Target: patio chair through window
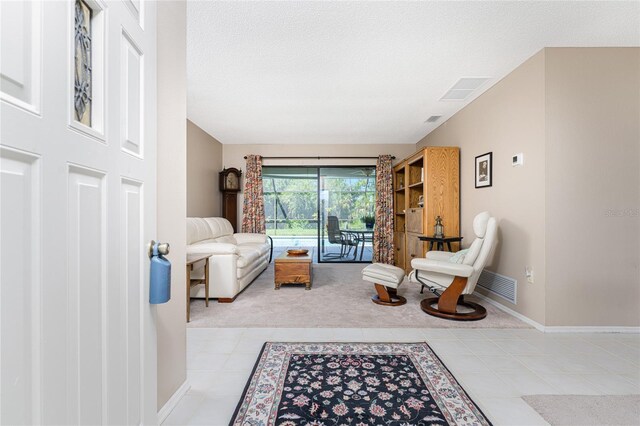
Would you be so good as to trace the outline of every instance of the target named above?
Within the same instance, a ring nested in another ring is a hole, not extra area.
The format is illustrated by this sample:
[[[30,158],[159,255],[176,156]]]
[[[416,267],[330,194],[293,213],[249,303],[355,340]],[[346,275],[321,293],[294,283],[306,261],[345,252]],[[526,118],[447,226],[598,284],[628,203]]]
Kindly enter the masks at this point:
[[[340,230],[339,220],[337,216],[327,216],[327,234],[329,243],[334,244],[340,244],[341,248],[340,253],[329,253],[324,255],[325,258],[338,258],[340,259],[349,255],[352,248],[357,248],[359,241],[355,234]]]

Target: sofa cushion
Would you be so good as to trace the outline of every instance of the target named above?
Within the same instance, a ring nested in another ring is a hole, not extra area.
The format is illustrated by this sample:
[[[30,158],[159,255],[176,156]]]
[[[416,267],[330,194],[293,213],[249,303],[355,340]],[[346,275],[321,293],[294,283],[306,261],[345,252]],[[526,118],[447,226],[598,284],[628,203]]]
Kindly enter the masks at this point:
[[[234,233],[233,228],[229,221],[227,219],[218,217],[211,217],[207,218],[202,218],[207,224],[210,228],[211,238],[218,238],[228,236],[233,236]]]
[[[265,255],[270,252],[271,248],[270,244],[268,243],[263,244],[259,245],[260,254],[263,255]]]
[[[217,243],[219,242],[207,243],[205,239],[205,242],[201,242],[187,246],[187,254],[204,254],[211,253],[212,255],[239,254],[238,248],[235,244]]]
[[[203,218],[187,218],[187,243],[188,245],[196,243],[202,241],[207,240],[212,238],[211,229],[207,223]]]
[[[261,244],[268,243],[267,237],[265,234],[255,233],[234,233],[234,237],[239,244],[251,243],[256,244]]]
[[[238,280],[249,274],[253,272],[261,263],[265,261],[265,256],[261,254],[259,248],[255,247],[247,246],[238,246],[239,255],[237,259],[237,268],[236,273]]]
[[[240,269],[245,268],[250,265],[256,260],[260,257],[260,251],[256,247],[248,245],[241,246],[236,246],[239,253],[239,256],[237,260],[237,268]]]
[[[216,239],[208,238],[194,243],[189,245],[195,246],[207,244],[213,244],[219,243],[223,242],[218,239]]]
[[[224,236],[216,238],[211,241],[214,241],[220,243],[224,243],[237,245],[237,242],[233,235],[226,235],[228,236]]]
[[[238,247],[250,247],[256,250],[261,254],[259,255],[264,255],[268,253],[270,250],[270,244],[268,243],[246,243],[242,244],[238,244]]]

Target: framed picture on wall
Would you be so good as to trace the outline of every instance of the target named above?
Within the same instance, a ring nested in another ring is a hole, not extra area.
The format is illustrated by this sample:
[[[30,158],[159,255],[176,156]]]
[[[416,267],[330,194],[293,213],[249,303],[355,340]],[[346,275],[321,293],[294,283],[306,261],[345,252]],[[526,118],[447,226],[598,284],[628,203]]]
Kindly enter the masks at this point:
[[[490,187],[492,186],[492,152],[491,152],[475,157],[475,188],[479,188]]]

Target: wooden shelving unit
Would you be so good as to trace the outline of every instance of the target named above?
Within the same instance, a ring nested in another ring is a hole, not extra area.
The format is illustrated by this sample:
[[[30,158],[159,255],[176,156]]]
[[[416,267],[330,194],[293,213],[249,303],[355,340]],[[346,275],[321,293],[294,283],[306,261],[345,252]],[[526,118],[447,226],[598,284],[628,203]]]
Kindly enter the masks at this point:
[[[459,147],[426,147],[394,166],[394,209],[395,213],[394,242],[396,253],[395,265],[404,268],[407,272],[411,271],[411,260],[416,257],[424,257],[426,246],[418,237],[432,234],[436,216],[441,216],[445,229],[445,235],[456,236],[460,234]],[[454,251],[460,248],[455,244]],[[422,196],[423,206],[419,204]]]

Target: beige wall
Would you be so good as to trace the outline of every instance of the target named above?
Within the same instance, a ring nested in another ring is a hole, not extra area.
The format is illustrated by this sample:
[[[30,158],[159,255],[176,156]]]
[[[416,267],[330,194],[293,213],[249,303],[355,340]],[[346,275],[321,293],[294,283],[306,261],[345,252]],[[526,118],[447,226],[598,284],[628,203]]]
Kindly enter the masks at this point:
[[[461,197],[463,233],[468,244],[472,239],[470,224],[474,213],[487,209],[500,219],[499,242],[494,258],[488,269],[518,279],[518,301],[516,306],[499,299],[494,299],[546,326],[640,326],[640,103],[640,48],[547,48],[537,54],[418,143],[420,147],[426,145],[457,145],[461,147]],[[473,184],[474,156],[490,151],[494,154],[493,188],[475,189]],[[510,156],[524,152],[524,167],[510,166]],[[535,283],[528,284],[524,275],[525,266],[533,266]]]
[[[544,74],[545,58],[542,52],[535,55],[498,83],[419,142],[417,147],[430,146],[459,146],[461,150],[461,224],[465,245],[470,244],[474,237],[471,225],[474,215],[486,209],[499,220],[498,243],[492,261],[486,269],[518,279],[517,306],[496,297],[501,303],[544,325],[545,320],[545,222],[544,218],[545,204]],[[475,156],[493,151],[493,187],[476,189],[474,181]],[[511,156],[521,151],[524,155],[524,167],[511,167]],[[529,285],[524,274],[526,265],[534,268],[534,283]]]
[[[364,145],[360,144],[342,145],[278,145],[226,144],[223,148],[223,162],[225,167],[235,167],[243,170],[243,184],[244,182],[245,161],[244,156],[251,154],[266,156],[283,156],[287,157],[302,156],[318,156],[325,157],[348,156],[376,156],[384,154],[395,155],[397,163],[417,150],[414,144],[382,144]],[[314,159],[272,160],[266,159],[264,165],[375,165],[376,159],[358,160],[329,160],[325,159],[321,160]],[[240,192],[238,199],[238,223],[242,222],[242,210],[243,196]]]
[[[223,169],[222,156],[222,144],[191,121],[187,120],[187,216],[192,217],[212,217],[221,215],[221,195],[218,184],[219,172]]]
[[[157,237],[159,241],[171,243],[171,250],[168,258],[173,263],[172,276],[171,299],[167,304],[159,305],[157,310],[158,358],[158,391],[157,402],[159,411],[186,379],[186,332],[185,283],[184,264],[186,257],[186,48],[186,4],[182,2],[164,2],[158,2],[157,12],[158,40],[158,173],[157,181],[158,187],[157,209],[158,213]]]
[[[555,48],[546,50],[546,127],[547,143],[546,216],[547,284],[546,299],[547,325],[622,326],[640,326],[640,219],[638,215],[640,202],[640,48]]]

